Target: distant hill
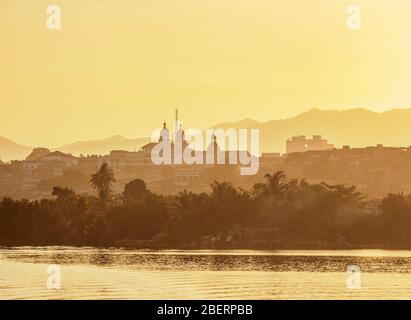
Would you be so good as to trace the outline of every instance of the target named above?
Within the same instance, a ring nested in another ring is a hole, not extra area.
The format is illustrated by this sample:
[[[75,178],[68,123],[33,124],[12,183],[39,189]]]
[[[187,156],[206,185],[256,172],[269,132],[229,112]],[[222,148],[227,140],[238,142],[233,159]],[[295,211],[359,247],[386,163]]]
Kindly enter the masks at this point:
[[[119,150],[134,151],[139,149],[143,145],[149,141],[149,138],[128,139],[118,135],[106,139],[87,141],[80,141],[64,145],[58,148],[50,149],[53,151],[57,150],[77,156],[81,154],[86,155],[96,154],[99,155],[104,155],[109,154],[111,150]],[[0,160],[4,161],[15,160],[21,160],[26,158],[26,156],[30,154],[34,147],[21,145],[3,137],[0,137]]]
[[[106,139],[87,141],[82,141],[76,142],[69,144],[64,145],[55,149],[57,150],[77,156],[81,154],[86,155],[93,154],[102,155],[109,154],[111,150],[117,150],[134,151],[139,149],[143,145],[149,142],[149,138],[128,139],[118,135],[116,135]]]
[[[218,128],[221,129],[231,129],[229,128],[238,129],[247,128],[255,126],[256,126],[260,123],[258,121],[251,119],[246,119],[235,122],[226,122],[220,123],[212,127],[212,129]]]
[[[0,160],[5,161],[7,161],[15,159],[22,159],[26,157],[31,151],[32,149],[31,147],[19,144],[3,137],[0,137]]]
[[[261,122],[248,119],[232,123],[224,123],[213,127],[228,128],[256,128],[260,129],[260,152],[285,152],[285,143],[287,139],[293,136],[303,135],[310,137],[313,135],[321,135],[331,143],[338,147],[345,145],[349,145],[352,147],[362,147],[380,144],[387,146],[402,146],[406,147],[411,146],[411,109],[394,109],[384,112],[379,113],[360,108],[356,109],[342,110],[322,110],[314,108],[308,111],[291,118]],[[247,126],[247,122],[252,124]]]
[[[353,109],[340,111],[336,110],[320,110],[315,108],[292,118],[281,120],[275,120],[252,126],[260,128],[260,143],[262,151],[272,151],[285,152],[285,141],[292,136],[301,135],[311,136],[312,135],[321,135],[332,143],[337,147],[344,145],[349,145],[353,147],[362,147],[379,144],[387,146],[411,146],[411,109],[395,109],[380,113],[374,112],[364,109]]]
[[[313,135],[321,135],[339,148],[343,145],[349,145],[353,147],[361,147],[379,144],[387,146],[411,146],[411,109],[394,109],[379,113],[360,108],[345,110],[322,110],[314,108],[291,118],[260,122],[250,119],[246,119],[236,122],[227,122],[218,124],[212,127],[225,129],[232,128],[238,129],[243,128],[260,128],[260,152],[285,152],[285,140],[293,136],[302,135],[309,137]],[[106,139],[76,142],[53,149],[74,155],[107,154],[112,150],[126,150],[131,151],[136,150],[149,141],[149,138],[128,139],[117,135]],[[0,137],[0,159],[6,161],[13,159],[23,159],[30,153],[32,147],[21,145],[7,139]]]

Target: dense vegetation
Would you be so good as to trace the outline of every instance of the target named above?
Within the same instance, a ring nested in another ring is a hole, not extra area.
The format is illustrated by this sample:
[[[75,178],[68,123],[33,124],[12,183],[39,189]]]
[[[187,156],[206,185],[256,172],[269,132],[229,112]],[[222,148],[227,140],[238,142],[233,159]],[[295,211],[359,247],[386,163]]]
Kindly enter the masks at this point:
[[[147,189],[144,181],[136,179],[128,183],[121,195],[113,195],[110,189],[115,177],[107,165],[103,165],[90,181],[100,197],[80,196],[70,189],[55,186],[52,193],[56,199],[44,199],[39,201],[17,200],[3,198],[0,202],[0,245],[82,245],[113,246],[128,245],[142,247],[189,247],[196,248],[209,247],[252,248],[307,247],[411,247],[411,197],[400,194],[390,194],[378,202],[370,202],[354,188],[341,185],[311,184],[304,181],[287,180],[282,171],[266,175],[266,181],[255,185],[251,190],[240,190],[225,182],[213,182],[209,193],[197,194],[185,191],[175,196],[154,194]]]

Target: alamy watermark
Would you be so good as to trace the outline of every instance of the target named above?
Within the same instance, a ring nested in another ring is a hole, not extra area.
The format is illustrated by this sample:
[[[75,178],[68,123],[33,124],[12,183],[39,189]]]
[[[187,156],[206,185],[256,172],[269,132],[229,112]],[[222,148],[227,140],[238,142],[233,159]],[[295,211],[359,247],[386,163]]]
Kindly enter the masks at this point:
[[[346,22],[347,28],[350,30],[360,30],[361,28],[361,20],[362,16],[361,7],[358,5],[351,5],[349,6],[348,6],[346,11],[348,16]]]
[[[240,175],[255,175],[259,169],[259,129],[206,129],[205,132],[198,129],[189,129],[185,132],[181,129],[176,131],[174,141],[171,140],[165,127],[154,131],[151,138],[153,142],[157,142],[151,152],[151,157],[152,163],[156,165],[171,164],[183,164],[190,165],[201,164],[205,165],[220,164],[239,164],[243,166],[240,170]],[[228,151],[223,149],[228,145]]]
[[[46,10],[47,17],[46,21],[46,25],[49,30],[60,30],[61,28],[61,20],[62,16],[61,9],[59,6],[55,5],[49,5]]]
[[[349,265],[347,268],[347,281],[346,283],[347,289],[361,289],[361,270],[359,266],[355,265]]]
[[[347,16],[346,25],[349,30],[360,30],[362,21],[362,13],[361,8],[358,4],[353,4],[348,6],[346,10]],[[47,14],[46,25],[49,30],[60,30],[62,22],[62,11],[60,6],[53,4],[47,7],[46,12]]]
[[[59,265],[49,265],[47,269],[47,280],[46,285],[48,289],[53,290],[60,290],[62,286],[61,285],[61,269]]]

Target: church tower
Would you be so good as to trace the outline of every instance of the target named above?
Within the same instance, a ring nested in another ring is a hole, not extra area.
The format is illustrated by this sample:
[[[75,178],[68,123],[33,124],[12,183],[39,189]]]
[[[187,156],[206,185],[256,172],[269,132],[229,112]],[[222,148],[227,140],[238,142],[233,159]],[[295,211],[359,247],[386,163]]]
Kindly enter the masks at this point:
[[[206,153],[206,160],[207,164],[220,164],[221,161],[224,161],[224,155],[217,142],[217,138],[214,132],[213,133],[211,137],[211,141],[207,148]]]
[[[182,162],[184,151],[187,145],[187,143],[185,140],[185,133],[182,127],[182,123],[181,122],[178,118],[178,109],[176,109],[175,112],[175,124],[174,145],[174,162],[177,164],[181,164]]]
[[[166,121],[164,119],[163,126],[163,127],[160,132],[159,142],[166,141],[164,142],[169,142],[170,138],[169,134],[169,130],[168,130],[166,125]]]

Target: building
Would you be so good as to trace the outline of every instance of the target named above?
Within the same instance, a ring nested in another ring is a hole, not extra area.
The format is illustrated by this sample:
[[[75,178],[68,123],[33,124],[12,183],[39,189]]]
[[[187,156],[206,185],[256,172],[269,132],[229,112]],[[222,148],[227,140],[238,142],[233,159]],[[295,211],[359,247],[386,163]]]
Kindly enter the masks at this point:
[[[47,155],[51,153],[49,149],[45,148],[34,148],[33,150],[26,158],[27,161],[33,161],[40,160],[42,157]]]
[[[89,176],[94,173],[98,170],[100,165],[101,165],[101,160],[102,156],[96,155],[89,155],[85,156],[81,155],[78,159],[78,170],[85,174]]]
[[[355,186],[362,192],[373,198],[382,197],[389,193],[396,193],[400,192],[411,193],[411,147],[403,148],[385,147],[380,145],[361,148],[352,148],[345,146],[339,149],[316,151],[309,151],[302,153],[293,153],[286,156],[284,163],[281,167],[286,173],[289,178],[304,179],[312,183],[318,183],[325,182],[329,184],[342,184],[350,186]]]
[[[304,136],[295,136],[290,139],[286,140],[286,153],[288,154],[298,152],[314,151],[327,150],[332,150],[334,147],[334,145],[328,143],[328,141],[322,138],[321,135],[314,135],[312,139],[308,139]]]
[[[63,153],[59,151],[55,151],[48,154],[44,155],[39,159],[42,161],[56,161],[65,163],[66,167],[69,168],[73,168],[78,166],[78,158],[73,156],[72,155]]]

